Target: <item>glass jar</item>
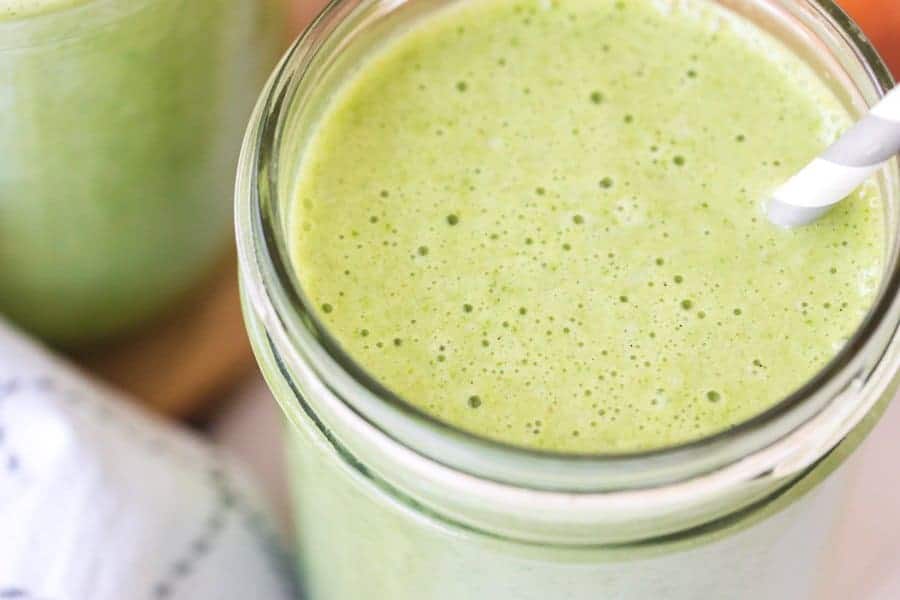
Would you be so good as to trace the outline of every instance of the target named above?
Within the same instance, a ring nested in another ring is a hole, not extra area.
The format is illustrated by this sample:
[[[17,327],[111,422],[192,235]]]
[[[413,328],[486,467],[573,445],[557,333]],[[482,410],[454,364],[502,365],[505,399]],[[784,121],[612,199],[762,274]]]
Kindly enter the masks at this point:
[[[284,8],[281,0],[37,0],[11,3],[0,0],[0,271],[0,312],[55,343],[70,345],[114,335],[154,315],[193,284],[223,255],[230,235],[230,186],[241,136],[256,95],[280,50]]]
[[[843,471],[837,469],[876,422],[898,385],[900,302],[898,171],[895,160],[877,176],[886,204],[885,273],[877,301],[853,338],[813,380],[763,414],[728,431],[698,441],[658,451],[623,455],[569,456],[515,448],[481,439],[429,418],[393,396],[343,355],[316,317],[294,276],[286,248],[286,223],[305,146],[331,94],[383,39],[448,1],[338,0],[304,34],[284,59],[259,102],[246,137],[238,172],[237,229],[241,280],[248,329],[261,368],[285,415],[298,531],[301,580],[312,600],[363,598],[419,599],[510,598],[515,600],[621,598],[809,598],[815,590],[820,562],[843,495]],[[777,36],[822,75],[854,114],[861,114],[893,84],[883,64],[852,22],[828,0],[721,0],[722,4]]]

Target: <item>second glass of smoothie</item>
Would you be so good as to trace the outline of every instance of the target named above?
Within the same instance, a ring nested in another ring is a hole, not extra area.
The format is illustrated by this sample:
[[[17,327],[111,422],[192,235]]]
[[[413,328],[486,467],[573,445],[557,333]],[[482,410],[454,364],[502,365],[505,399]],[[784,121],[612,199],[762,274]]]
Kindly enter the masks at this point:
[[[159,312],[198,280],[222,254],[229,237],[229,185],[244,121],[280,45],[283,4],[277,0],[0,0],[0,225],[0,311],[34,333],[61,345],[73,345],[100,340],[131,328]]]

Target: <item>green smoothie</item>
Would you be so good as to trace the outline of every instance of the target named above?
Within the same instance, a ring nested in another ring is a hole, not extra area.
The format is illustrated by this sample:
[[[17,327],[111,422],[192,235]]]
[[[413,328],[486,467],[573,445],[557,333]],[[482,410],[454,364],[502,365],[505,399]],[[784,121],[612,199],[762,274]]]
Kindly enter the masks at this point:
[[[43,13],[63,7],[70,7],[82,4],[88,0],[3,0],[0,4],[0,19],[8,19],[32,16]]]
[[[91,342],[123,332],[158,313],[202,279],[227,248],[230,230],[232,175],[244,126],[255,96],[280,47],[279,0],[0,0],[0,263],[0,313],[55,343],[70,345]]]
[[[340,345],[372,375],[415,407],[466,431],[514,445],[567,452],[624,452],[667,447],[721,431],[762,412],[804,383],[837,352],[866,313],[879,283],[884,242],[882,202],[875,184],[866,185],[821,221],[791,232],[771,226],[762,212],[768,193],[819,152],[852,122],[847,111],[807,65],[762,31],[703,0],[674,3],[645,0],[492,1],[460,3],[390,41],[337,93],[304,152],[292,220],[292,254],[301,286]]]

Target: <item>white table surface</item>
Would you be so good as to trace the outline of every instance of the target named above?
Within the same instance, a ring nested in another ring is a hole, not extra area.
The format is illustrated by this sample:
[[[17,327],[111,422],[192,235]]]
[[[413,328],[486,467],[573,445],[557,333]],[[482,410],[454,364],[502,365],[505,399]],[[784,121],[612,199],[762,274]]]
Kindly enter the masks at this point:
[[[882,421],[851,460],[851,488],[848,503],[831,549],[830,564],[823,574],[826,579],[820,600],[900,600],[900,400],[890,406]],[[280,444],[281,424],[278,409],[261,379],[253,378],[237,390],[229,407],[212,425],[211,433],[218,442],[243,458],[266,488],[286,530],[289,526],[287,488],[284,478]]]

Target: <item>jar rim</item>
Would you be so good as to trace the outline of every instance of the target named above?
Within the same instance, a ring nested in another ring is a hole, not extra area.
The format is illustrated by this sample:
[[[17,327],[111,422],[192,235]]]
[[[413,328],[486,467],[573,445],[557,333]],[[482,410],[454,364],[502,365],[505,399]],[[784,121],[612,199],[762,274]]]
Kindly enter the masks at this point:
[[[272,313],[277,327],[285,329],[287,344],[301,349],[302,360],[312,363],[325,385],[369,424],[396,441],[443,464],[496,481],[522,483],[549,489],[586,490],[643,487],[708,471],[768,446],[814,417],[850,387],[860,385],[876,367],[900,323],[900,259],[896,251],[887,256],[878,296],[852,336],[836,355],[806,383],[763,412],[728,429],[671,446],[641,451],[614,453],[563,453],[514,445],[476,435],[424,412],[379,382],[345,352],[318,318],[315,309],[297,282],[272,212],[276,202],[278,170],[272,164],[290,107],[289,96],[305,78],[315,41],[359,4],[376,3],[380,0],[333,0],[285,55],[260,99],[245,140],[238,175],[236,224],[242,279],[251,304],[261,300]],[[876,96],[882,96],[894,84],[889,70],[856,24],[831,0],[794,0],[812,8],[842,40],[866,74]],[[546,475],[562,469],[566,474],[548,478],[532,477],[537,470]],[[502,469],[491,469],[485,465],[495,460],[508,463]],[[392,9],[408,0],[381,1]],[[890,165],[891,172],[896,183],[896,165]],[[728,461],[721,455],[727,448]]]

